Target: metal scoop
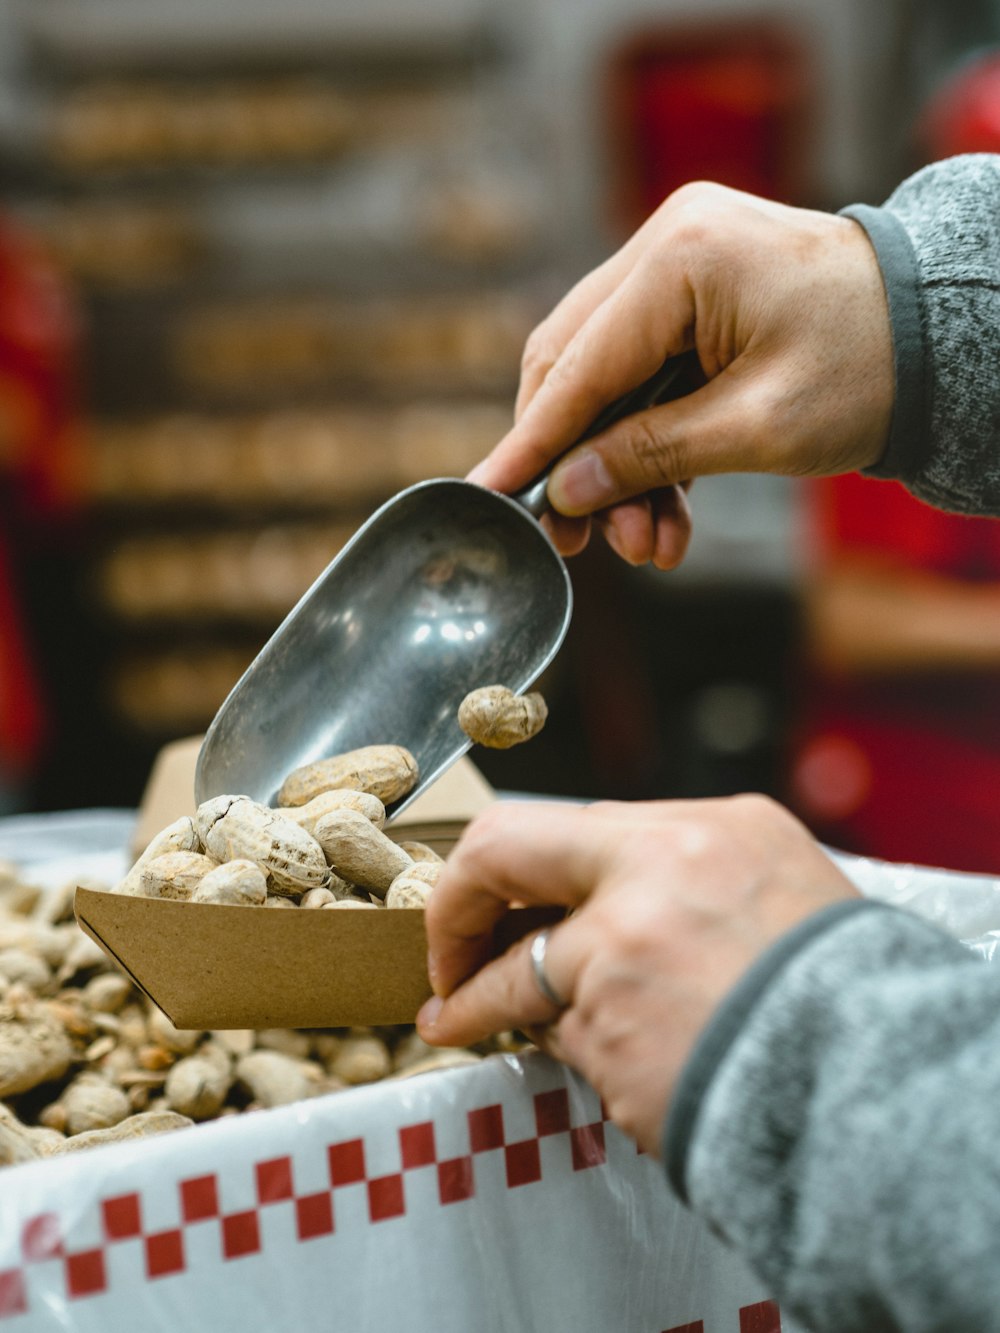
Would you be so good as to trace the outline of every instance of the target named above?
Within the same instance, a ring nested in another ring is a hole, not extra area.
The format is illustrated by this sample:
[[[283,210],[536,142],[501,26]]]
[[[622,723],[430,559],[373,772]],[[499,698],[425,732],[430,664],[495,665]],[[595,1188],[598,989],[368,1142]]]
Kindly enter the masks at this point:
[[[368,744],[393,743],[407,747],[418,761],[418,785],[389,810],[395,816],[471,746],[456,720],[458,705],[469,690],[500,682],[518,694],[534,682],[555,656],[571,620],[572,590],[566,566],[537,520],[545,510],[547,472],[513,498],[455,479],[430,480],[408,488],[374,512],[294,607],[226,698],[205,736],[196,768],[195,795],[199,803],[221,793],[240,793],[271,805],[285,776],[298,766]],[[589,439],[624,417],[679,395],[691,387],[689,355],[666,362],[649,380],[605,409],[581,439]]]

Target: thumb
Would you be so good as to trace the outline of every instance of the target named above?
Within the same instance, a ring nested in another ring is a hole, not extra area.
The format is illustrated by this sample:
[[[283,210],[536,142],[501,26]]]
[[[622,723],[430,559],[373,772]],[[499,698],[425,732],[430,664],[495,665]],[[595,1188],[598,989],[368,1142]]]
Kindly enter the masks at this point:
[[[553,470],[548,483],[548,501],[557,512],[569,516],[584,516],[631,498],[705,475],[730,472],[784,471],[771,404],[775,401],[760,378],[734,363],[702,387],[680,399],[628,417],[604,433],[569,451]]]

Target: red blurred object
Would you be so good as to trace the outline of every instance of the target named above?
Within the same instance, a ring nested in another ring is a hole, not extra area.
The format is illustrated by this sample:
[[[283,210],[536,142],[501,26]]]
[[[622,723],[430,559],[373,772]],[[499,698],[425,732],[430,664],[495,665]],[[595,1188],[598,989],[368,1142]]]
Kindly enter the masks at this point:
[[[717,24],[685,27],[641,33],[612,57],[609,69],[609,104],[613,139],[614,201],[621,225],[630,231],[672,191],[691,180],[710,180],[772,198],[801,204],[810,196],[807,159],[812,115],[811,79],[804,47],[795,37],[773,25]]]
[[[980,152],[995,153],[1000,149],[1000,52],[991,52],[967,62],[954,72],[928,104],[918,123],[917,138],[923,153],[931,160],[939,160],[955,155]]]
[[[1000,872],[1000,821],[996,809],[1000,786],[1000,679],[994,671],[935,671],[866,679],[818,677],[812,682],[792,769],[791,804],[820,836],[844,848],[888,859],[951,867],[958,870]],[[1000,582],[1000,522],[942,513],[918,501],[899,485],[850,475],[810,483],[813,527],[819,540],[821,566],[868,554],[961,583]]]
[[[71,302],[57,270],[32,240],[7,220],[0,218],[0,521],[0,771],[7,780],[23,778],[37,760],[46,728],[38,671],[26,634],[17,588],[19,568],[26,547],[48,541],[53,526],[70,512],[77,496],[80,455],[77,383],[77,326]]]

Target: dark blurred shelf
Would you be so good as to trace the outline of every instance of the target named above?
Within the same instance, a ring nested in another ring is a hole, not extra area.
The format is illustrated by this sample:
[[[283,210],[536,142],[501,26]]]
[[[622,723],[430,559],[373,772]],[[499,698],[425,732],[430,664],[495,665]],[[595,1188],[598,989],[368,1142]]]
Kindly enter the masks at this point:
[[[72,566],[42,559],[32,573],[37,638],[56,715],[54,742],[33,806],[135,804],[158,745],[204,727],[243,668],[356,524],[385,496],[428,475],[462,475],[508,429],[525,335],[561,294],[578,254],[559,191],[560,143],[525,94],[524,72],[541,60],[516,10],[479,0],[349,0],[283,5],[246,0],[238,7],[146,0],[50,0],[17,6],[32,51],[21,148],[9,180],[9,200],[46,235],[83,294],[92,446],[85,533]],[[795,631],[789,583],[757,556],[781,539],[730,520],[752,508],[741,494],[713,533],[740,564],[740,581],[714,579],[711,568],[678,580],[628,570],[598,546],[572,564],[577,608],[567,644],[541,684],[552,709],[545,732],[521,751],[475,753],[496,787],[562,795],[652,797],[774,787],[785,697],[782,675]],[[271,148],[259,152],[240,109],[252,108]],[[294,145],[294,117],[313,136],[309,152]],[[53,116],[62,116],[62,152],[51,154]],[[106,100],[89,127],[79,111]]]
[[[90,0],[82,7],[71,0],[48,0],[44,5],[22,0],[16,8],[37,56],[53,68],[79,74],[118,70],[150,72],[190,69],[356,68],[359,62],[379,70],[421,70],[429,76],[493,56],[504,49],[503,29],[490,16],[490,7],[481,0],[338,0],[337,6],[293,0],[278,7],[260,0],[243,0],[237,20],[232,5],[206,5],[194,0],[174,0],[167,6],[152,0]]]

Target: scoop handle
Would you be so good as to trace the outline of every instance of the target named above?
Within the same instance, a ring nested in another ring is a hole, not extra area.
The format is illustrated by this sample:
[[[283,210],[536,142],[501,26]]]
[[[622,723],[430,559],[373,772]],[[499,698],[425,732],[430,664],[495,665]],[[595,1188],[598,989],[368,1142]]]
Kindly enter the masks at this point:
[[[598,435],[626,417],[683,396],[704,381],[696,352],[688,352],[669,358],[647,380],[609,404],[602,410],[574,444],[579,444]],[[543,472],[512,498],[536,519],[541,517],[548,507],[546,492],[549,475],[559,459],[555,458]]]

